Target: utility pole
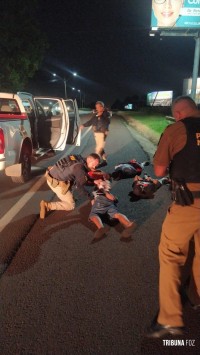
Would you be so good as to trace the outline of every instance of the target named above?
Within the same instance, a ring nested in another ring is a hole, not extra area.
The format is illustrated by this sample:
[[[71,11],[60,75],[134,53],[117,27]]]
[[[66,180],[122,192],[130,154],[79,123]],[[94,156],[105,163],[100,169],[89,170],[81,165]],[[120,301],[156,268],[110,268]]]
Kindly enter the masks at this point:
[[[200,54],[200,32],[188,31],[171,31],[163,30],[160,32],[160,36],[177,36],[192,37],[194,38],[196,42],[195,47],[194,59],[193,66],[193,73],[192,82],[191,93],[190,95],[193,100],[196,101],[196,91],[198,75],[199,66]]]
[[[69,76],[67,80],[66,77],[63,78],[55,73],[52,73],[52,74],[56,79],[52,81],[57,81],[59,80],[63,82],[64,86],[64,99],[67,99],[67,82],[68,82],[70,78]],[[73,76],[77,76],[77,73],[73,73]]]
[[[63,79],[64,85],[64,98],[67,99],[67,95],[66,84],[66,78]]]
[[[191,90],[191,97],[195,102],[196,98],[196,91],[198,75],[199,68],[200,52],[200,33],[198,33],[198,34],[195,38],[196,43],[195,44],[194,62],[193,67],[192,85]]]

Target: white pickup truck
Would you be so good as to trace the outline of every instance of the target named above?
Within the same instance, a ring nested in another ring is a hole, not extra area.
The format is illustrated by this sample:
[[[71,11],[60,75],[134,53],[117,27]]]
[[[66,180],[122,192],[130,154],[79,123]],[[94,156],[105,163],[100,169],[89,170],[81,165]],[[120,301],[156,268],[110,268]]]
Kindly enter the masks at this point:
[[[31,175],[31,162],[34,154],[38,156],[49,150],[64,150],[67,143],[68,144],[80,145],[79,129],[80,121],[78,109],[76,101],[70,99],[64,100],[60,98],[44,97],[35,97],[28,93],[20,92],[16,94],[4,93],[0,93],[0,173],[11,177],[14,182],[22,183],[28,181]]]

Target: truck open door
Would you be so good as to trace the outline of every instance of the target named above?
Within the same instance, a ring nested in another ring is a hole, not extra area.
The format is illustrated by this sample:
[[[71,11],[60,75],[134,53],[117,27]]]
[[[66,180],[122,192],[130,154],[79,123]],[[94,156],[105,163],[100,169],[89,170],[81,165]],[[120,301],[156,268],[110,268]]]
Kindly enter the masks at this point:
[[[76,100],[70,100],[72,99],[65,100],[58,98],[38,97],[34,97],[35,104],[39,113],[38,118],[39,116],[37,127],[38,125],[38,135],[39,147],[42,148],[57,150],[64,150],[67,144],[77,145],[79,134],[80,119],[77,105]],[[44,116],[43,111],[45,114]]]
[[[80,142],[81,132],[79,129],[80,125],[80,118],[78,109],[77,102],[76,100],[75,100],[68,99],[64,100],[65,107],[66,106],[69,118],[69,128],[67,140],[67,144],[72,144],[78,146],[80,146]]]

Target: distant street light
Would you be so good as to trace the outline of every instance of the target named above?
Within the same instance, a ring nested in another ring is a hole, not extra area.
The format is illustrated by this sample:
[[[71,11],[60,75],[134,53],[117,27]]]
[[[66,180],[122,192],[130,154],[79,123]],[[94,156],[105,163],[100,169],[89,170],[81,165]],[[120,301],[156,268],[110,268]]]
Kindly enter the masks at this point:
[[[81,94],[81,90],[79,89],[75,89],[77,88],[72,87],[72,90],[75,91],[79,92],[80,98],[79,97],[80,103],[80,108],[82,108]]]
[[[51,74],[55,77],[58,77],[58,80],[62,80],[64,84],[64,98],[67,99],[67,82],[68,82],[70,78],[69,76],[66,80],[65,76],[64,78],[62,78],[55,73]],[[73,76],[77,76],[77,73],[75,72],[74,71]]]
[[[79,92],[80,96],[80,108],[82,108],[81,95],[81,90],[80,89],[76,90]]]

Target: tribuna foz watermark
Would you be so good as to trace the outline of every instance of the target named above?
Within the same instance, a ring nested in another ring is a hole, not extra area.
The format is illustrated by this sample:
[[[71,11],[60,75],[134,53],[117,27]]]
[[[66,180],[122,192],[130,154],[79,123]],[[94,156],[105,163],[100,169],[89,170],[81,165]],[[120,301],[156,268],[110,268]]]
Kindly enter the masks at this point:
[[[194,347],[195,345],[195,340],[193,339],[177,339],[165,340],[163,339],[162,341],[164,346],[187,346]]]

